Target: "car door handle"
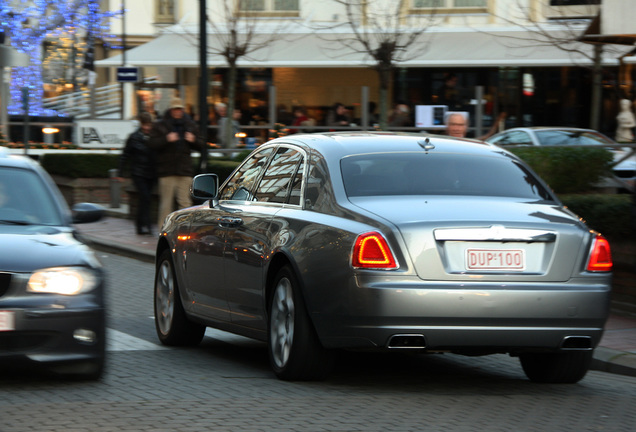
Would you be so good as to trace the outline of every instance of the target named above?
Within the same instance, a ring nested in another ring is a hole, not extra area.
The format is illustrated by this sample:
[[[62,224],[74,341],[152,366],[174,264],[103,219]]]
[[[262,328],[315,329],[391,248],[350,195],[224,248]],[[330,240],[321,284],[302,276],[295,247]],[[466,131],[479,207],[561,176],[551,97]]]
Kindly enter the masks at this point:
[[[236,227],[241,225],[243,221],[241,218],[235,217],[219,217],[218,219],[217,217],[217,222],[220,226],[225,227]]]

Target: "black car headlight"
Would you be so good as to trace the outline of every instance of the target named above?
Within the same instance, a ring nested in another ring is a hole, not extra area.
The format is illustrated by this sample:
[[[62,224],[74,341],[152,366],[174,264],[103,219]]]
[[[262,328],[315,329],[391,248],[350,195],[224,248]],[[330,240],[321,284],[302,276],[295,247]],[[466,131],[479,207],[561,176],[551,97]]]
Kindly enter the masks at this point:
[[[75,295],[88,292],[94,289],[98,283],[98,278],[91,269],[83,267],[57,267],[38,270],[31,275],[27,285],[27,291],[35,293],[45,293],[67,295]]]

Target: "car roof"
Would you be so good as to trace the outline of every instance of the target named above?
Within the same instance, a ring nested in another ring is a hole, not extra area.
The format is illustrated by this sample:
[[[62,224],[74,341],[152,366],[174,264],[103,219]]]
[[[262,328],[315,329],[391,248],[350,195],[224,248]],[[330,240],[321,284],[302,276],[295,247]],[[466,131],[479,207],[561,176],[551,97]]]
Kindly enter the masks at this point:
[[[582,132],[601,133],[595,130],[586,128],[569,127],[547,126],[530,126],[526,127],[518,127],[507,129],[504,131],[497,133],[496,135],[512,131],[550,131],[548,130],[563,131]]]
[[[449,137],[443,135],[415,133],[364,131],[356,132],[336,132],[292,135],[279,138],[269,143],[279,143],[288,142],[311,147],[326,156],[336,158],[341,158],[349,155],[360,154],[394,152],[431,151],[457,153],[503,153],[501,148],[482,141]]]

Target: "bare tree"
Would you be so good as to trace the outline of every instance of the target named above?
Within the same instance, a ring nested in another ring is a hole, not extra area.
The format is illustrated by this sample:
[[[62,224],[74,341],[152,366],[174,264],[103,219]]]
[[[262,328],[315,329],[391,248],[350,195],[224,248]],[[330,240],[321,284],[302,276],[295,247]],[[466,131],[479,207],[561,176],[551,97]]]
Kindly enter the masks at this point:
[[[582,59],[581,66],[591,68],[593,82],[590,109],[590,128],[599,130],[602,93],[602,75],[603,71],[602,60],[604,51],[612,53],[618,57],[624,53],[614,47],[601,44],[595,44],[591,47],[582,41],[583,34],[593,20],[598,14],[600,6],[598,0],[581,0],[582,4],[577,6],[575,18],[565,13],[563,9],[558,6],[549,6],[541,2],[528,2],[516,0],[516,7],[507,9],[514,12],[508,17],[498,16],[501,20],[525,30],[530,37],[507,37],[511,39],[518,39],[524,41],[524,46],[552,46],[570,54],[573,59]],[[546,14],[550,16],[549,20],[545,20]]]
[[[372,68],[378,72],[380,92],[379,100],[380,118],[379,124],[381,129],[386,129],[388,124],[388,93],[393,73],[398,64],[412,59],[420,55],[426,50],[427,46],[424,35],[426,31],[434,25],[436,20],[435,13],[424,14],[414,19],[414,23],[409,23],[406,18],[406,14],[410,0],[332,0],[345,8],[347,20],[344,26],[350,30],[350,34],[346,35],[340,34],[335,35],[323,34],[323,38],[334,44],[338,44],[351,53],[358,53],[370,58],[373,62]],[[332,26],[331,29],[338,29],[339,26]]]
[[[252,59],[255,53],[268,47],[274,42],[287,37],[286,32],[289,23],[285,21],[267,20],[259,19],[259,14],[249,11],[247,0],[214,0],[214,5],[219,13],[207,14],[208,54],[220,56],[224,59],[228,66],[227,87],[228,85],[227,121],[231,122],[236,105],[236,88],[238,65],[239,59]],[[225,127],[224,143],[231,143],[234,139],[233,127]],[[193,44],[198,44],[198,35],[186,34]]]

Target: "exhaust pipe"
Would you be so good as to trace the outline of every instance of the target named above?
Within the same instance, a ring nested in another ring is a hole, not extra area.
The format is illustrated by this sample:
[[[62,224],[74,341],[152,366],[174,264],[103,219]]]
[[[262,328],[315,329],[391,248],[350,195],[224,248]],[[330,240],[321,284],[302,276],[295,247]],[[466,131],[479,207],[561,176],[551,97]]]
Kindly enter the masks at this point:
[[[393,349],[422,349],[426,348],[426,342],[424,336],[420,334],[398,334],[391,337],[388,344],[388,348]]]
[[[581,350],[592,350],[592,342],[591,337],[587,336],[567,336],[563,339],[561,347],[562,349]]]

